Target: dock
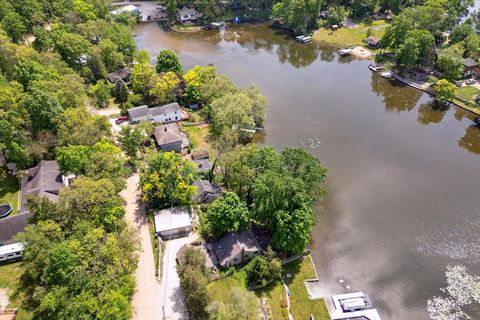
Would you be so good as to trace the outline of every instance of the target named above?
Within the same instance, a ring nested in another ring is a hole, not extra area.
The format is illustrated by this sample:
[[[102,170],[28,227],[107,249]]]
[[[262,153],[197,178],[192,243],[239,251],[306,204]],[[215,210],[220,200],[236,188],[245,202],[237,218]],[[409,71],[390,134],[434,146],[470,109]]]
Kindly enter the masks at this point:
[[[374,309],[371,302],[366,295],[362,292],[354,292],[356,293],[351,293],[331,296],[335,309],[331,314],[331,320],[354,319],[359,319],[366,318],[370,320],[381,320],[381,319],[376,309]]]

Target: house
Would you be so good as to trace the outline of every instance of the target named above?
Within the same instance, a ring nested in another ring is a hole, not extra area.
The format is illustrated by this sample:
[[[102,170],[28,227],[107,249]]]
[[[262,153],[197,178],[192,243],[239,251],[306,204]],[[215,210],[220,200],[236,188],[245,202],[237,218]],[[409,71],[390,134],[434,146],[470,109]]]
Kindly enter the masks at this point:
[[[471,58],[466,58],[464,59],[463,60],[463,77],[465,78],[473,76],[477,76],[479,70],[477,62]]]
[[[111,73],[108,73],[107,76],[108,80],[112,83],[117,83],[115,82],[119,79],[126,83],[127,85],[130,84],[131,80],[131,72],[129,68],[125,68],[121,69]]]
[[[135,15],[140,13],[139,8],[133,5],[126,5],[110,12],[110,14],[115,15],[119,15],[124,12],[128,12]]]
[[[198,151],[193,151],[191,154],[193,160],[208,159],[209,157],[209,155],[208,150],[196,150]]]
[[[380,46],[380,39],[374,36],[369,36],[365,41],[368,47],[370,47],[372,49],[378,49]]]
[[[154,137],[157,144],[160,150],[165,152],[170,151],[174,151],[181,152],[185,148],[189,147],[189,141],[185,134],[181,133],[176,123],[170,123],[159,126],[154,129]]]
[[[188,236],[192,229],[192,225],[190,215],[187,208],[171,208],[158,211],[154,214],[155,233],[159,236],[164,240],[186,236]]]
[[[210,161],[207,159],[198,159],[200,160],[196,160],[192,161],[195,162],[197,166],[197,171],[198,173],[202,173],[210,171],[212,169],[212,165]]]
[[[175,102],[176,103],[171,103],[166,105],[150,108],[150,120],[154,122],[161,123],[177,122],[182,120],[181,108],[180,108],[179,104]]]
[[[148,120],[149,118],[150,113],[149,112],[149,108],[145,105],[141,105],[127,110],[128,115],[130,123],[137,123],[143,120]]]
[[[187,22],[194,21],[198,20],[198,18],[201,18],[202,14],[198,12],[194,9],[192,7],[192,9],[185,6],[183,8],[178,10],[177,14],[177,18],[179,22],[183,23]]]
[[[29,211],[25,212],[14,215],[1,219],[0,220],[0,244],[6,245],[11,244],[17,242],[15,237],[18,233],[23,232],[25,228],[28,224],[28,219],[34,215]]]
[[[255,256],[261,253],[262,249],[251,230],[249,229],[243,232],[229,233],[219,240],[213,243],[207,245],[207,249],[214,257],[218,265],[223,268],[236,265],[241,264],[249,260]]]
[[[193,199],[195,203],[210,203],[212,202],[221,196],[222,192],[219,186],[217,185],[213,185],[207,180],[206,180],[201,179],[194,182],[193,185],[197,187],[197,192]]]
[[[50,201],[55,202],[58,200],[58,195],[62,185],[62,177],[57,162],[54,160],[42,160],[36,167],[28,169],[28,174],[21,180],[20,205],[19,213],[23,213],[28,211],[27,202],[28,195],[29,196],[35,195],[41,197],[47,197]]]

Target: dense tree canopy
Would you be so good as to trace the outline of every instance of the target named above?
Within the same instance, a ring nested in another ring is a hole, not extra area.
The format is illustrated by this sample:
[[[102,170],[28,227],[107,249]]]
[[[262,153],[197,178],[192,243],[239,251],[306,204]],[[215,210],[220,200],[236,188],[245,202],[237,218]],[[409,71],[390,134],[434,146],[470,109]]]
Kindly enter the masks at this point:
[[[158,54],[156,68],[157,73],[167,72],[169,71],[175,73],[181,73],[183,69],[180,63],[178,56],[172,51],[168,49],[163,49],[165,50],[160,51],[159,56]]]

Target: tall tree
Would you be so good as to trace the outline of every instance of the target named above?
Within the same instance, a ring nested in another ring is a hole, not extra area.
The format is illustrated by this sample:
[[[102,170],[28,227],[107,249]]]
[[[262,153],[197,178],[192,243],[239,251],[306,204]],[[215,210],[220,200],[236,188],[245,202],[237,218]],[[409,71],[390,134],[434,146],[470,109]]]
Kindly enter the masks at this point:
[[[157,60],[156,69],[157,73],[167,72],[169,71],[175,73],[181,73],[183,69],[180,63],[178,56],[173,51],[168,49],[163,49],[165,50],[161,50],[157,58]]]

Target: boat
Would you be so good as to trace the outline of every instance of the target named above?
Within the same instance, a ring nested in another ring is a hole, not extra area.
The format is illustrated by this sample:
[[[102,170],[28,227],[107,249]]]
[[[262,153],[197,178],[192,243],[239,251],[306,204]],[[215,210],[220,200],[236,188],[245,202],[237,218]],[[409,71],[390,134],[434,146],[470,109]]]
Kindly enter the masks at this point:
[[[373,71],[374,72],[382,71],[384,70],[384,66],[379,64],[378,64],[373,63],[369,65],[369,69]]]
[[[382,78],[388,79],[393,78],[393,76],[392,72],[388,71],[384,71],[386,72],[381,72],[380,75]]]
[[[296,41],[300,42],[307,36],[303,35],[299,35],[301,36],[297,36],[296,39],[295,37]]]
[[[300,42],[305,44],[308,43],[312,42],[312,38],[309,36],[307,36],[303,38]]]
[[[354,50],[350,49],[340,49],[338,52],[339,55],[342,56],[349,56],[352,52]]]

